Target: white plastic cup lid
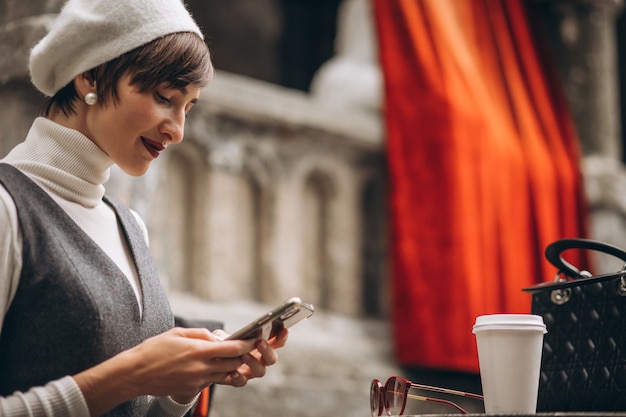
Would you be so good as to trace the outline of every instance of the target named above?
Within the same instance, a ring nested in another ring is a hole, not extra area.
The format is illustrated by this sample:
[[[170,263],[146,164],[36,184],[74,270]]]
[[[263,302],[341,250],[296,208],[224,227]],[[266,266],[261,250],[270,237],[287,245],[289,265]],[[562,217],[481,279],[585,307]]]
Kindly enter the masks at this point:
[[[492,314],[490,315],[486,315],[478,316],[473,327],[473,333],[486,330],[540,330],[544,333],[547,333],[546,327],[543,320],[542,316],[529,314]]]

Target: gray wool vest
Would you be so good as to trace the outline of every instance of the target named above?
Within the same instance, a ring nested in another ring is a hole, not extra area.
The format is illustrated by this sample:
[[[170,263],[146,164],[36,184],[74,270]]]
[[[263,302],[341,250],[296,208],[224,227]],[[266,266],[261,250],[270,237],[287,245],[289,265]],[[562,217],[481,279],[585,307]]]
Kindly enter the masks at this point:
[[[147,338],[168,330],[174,323],[169,304],[161,287],[141,230],[131,212],[125,206],[105,197],[104,201],[113,207],[131,251],[139,276],[143,298],[143,313],[141,317],[135,295],[128,280],[111,259],[41,188],[14,167],[0,163],[0,180],[15,202],[23,238],[23,267],[17,292],[5,317],[0,336],[0,395],[7,395],[17,390],[24,391],[62,377],[78,373],[138,344]],[[107,416],[144,416],[148,406],[148,397],[141,397],[122,404],[109,412]]]

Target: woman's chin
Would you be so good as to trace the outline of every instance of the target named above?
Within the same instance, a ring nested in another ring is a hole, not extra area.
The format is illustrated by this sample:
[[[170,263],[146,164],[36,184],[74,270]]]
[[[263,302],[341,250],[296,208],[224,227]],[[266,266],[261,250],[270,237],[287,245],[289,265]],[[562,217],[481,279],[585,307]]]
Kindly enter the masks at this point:
[[[150,163],[147,163],[141,166],[135,165],[129,167],[125,166],[120,166],[118,165],[122,171],[131,176],[138,177],[144,175],[148,170],[150,166]]]

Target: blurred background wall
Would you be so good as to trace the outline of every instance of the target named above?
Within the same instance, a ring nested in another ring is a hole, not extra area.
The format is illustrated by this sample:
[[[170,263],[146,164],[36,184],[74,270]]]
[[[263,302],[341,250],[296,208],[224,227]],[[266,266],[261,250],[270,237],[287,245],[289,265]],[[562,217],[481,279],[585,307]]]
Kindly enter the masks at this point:
[[[388,315],[386,171],[381,102],[382,88],[371,9],[368,0],[194,0],[187,3],[206,34],[218,74],[188,119],[185,142],[160,158],[145,177],[131,179],[115,170],[106,190],[124,199],[146,219],[151,237],[151,248],[177,314],[222,319],[231,331],[271,305],[292,295],[299,295],[318,306],[316,317],[293,332],[290,346],[281,353],[281,362],[266,379],[241,390],[219,389],[215,404],[217,416],[254,410],[263,415],[321,415],[339,411],[345,416],[366,414],[369,380],[403,372],[393,360]],[[582,164],[591,211],[591,236],[626,248],[626,177],[624,168],[623,87],[625,35],[621,0],[528,0],[542,20],[537,20],[558,67],[584,153]],[[30,86],[27,69],[28,49],[45,33],[62,0],[3,0],[0,4],[0,143],[0,157],[23,139],[43,97]],[[476,375],[422,373],[421,382],[436,382],[459,388],[478,388]]]

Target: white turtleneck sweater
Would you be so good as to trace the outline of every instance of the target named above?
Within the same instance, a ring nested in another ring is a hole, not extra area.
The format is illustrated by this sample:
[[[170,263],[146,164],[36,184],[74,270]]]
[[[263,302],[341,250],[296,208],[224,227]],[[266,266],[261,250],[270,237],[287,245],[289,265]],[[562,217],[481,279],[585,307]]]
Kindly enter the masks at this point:
[[[1,161],[17,168],[34,181],[54,199],[60,206],[111,258],[126,276],[135,292],[140,310],[142,306],[142,298],[136,269],[131,255],[112,208],[102,201],[105,189],[103,184],[108,180],[113,162],[97,145],[78,131],[64,127],[44,118],[36,118],[24,142],[18,145]],[[45,417],[67,416],[72,417],[89,417],[89,412],[81,392],[70,375],[41,387],[37,387],[25,393],[17,393],[7,397],[0,397],[0,415],[6,417],[12,416]],[[0,326],[18,287],[22,266],[22,237],[19,229],[18,216],[14,202],[4,187],[0,186]],[[150,416],[181,416],[190,408],[171,401],[168,397],[162,397],[154,402]],[[147,241],[147,232],[144,224],[136,213],[134,213],[144,231]]]

